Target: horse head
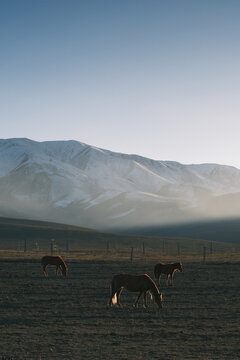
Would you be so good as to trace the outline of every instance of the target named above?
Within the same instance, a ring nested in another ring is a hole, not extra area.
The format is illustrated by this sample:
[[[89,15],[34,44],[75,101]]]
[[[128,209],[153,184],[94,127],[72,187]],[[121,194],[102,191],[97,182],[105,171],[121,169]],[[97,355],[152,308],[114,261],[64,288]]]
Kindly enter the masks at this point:
[[[182,264],[181,263],[177,263],[176,266],[176,267],[179,272],[183,272]]]
[[[65,266],[61,266],[62,275],[66,277],[67,273],[67,268]]]
[[[163,308],[162,301],[162,293],[160,293],[159,291],[155,294],[154,295],[155,301],[159,308]]]

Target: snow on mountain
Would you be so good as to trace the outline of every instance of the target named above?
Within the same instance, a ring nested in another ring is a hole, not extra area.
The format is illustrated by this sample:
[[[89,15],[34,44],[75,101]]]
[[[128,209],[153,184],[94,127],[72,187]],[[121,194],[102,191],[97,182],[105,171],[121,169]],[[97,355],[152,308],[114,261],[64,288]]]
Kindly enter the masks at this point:
[[[156,161],[136,155],[131,155],[116,153],[84,144],[76,141],[58,141],[38,142],[27,139],[1,139],[0,144],[0,216],[18,216],[39,219],[59,221],[79,225],[100,228],[110,228],[122,226],[148,225],[200,219],[211,217],[236,216],[240,215],[239,201],[235,201],[240,195],[240,170],[233,167],[215,164],[185,165],[170,161]]]

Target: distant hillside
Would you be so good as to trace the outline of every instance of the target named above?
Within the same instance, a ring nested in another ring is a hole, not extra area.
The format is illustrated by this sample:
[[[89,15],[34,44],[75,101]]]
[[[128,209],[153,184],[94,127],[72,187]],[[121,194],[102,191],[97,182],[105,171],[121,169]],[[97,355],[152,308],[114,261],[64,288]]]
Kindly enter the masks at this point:
[[[177,256],[177,249],[180,244],[182,253],[202,252],[203,246],[210,248],[210,241],[179,237],[136,235],[107,233],[79,227],[62,224],[21,219],[4,218],[0,218],[0,250],[23,250],[26,244],[28,250],[34,251],[41,250],[49,253],[51,241],[54,246],[62,251],[66,251],[67,241],[70,251],[75,251],[83,249],[100,249],[119,250],[133,247],[141,251],[144,243],[145,248],[156,250],[162,253]],[[232,248],[232,244],[216,242],[214,247],[220,251],[228,251]]]
[[[8,218],[0,217],[0,248],[7,248],[12,247],[16,248],[18,241],[22,242],[26,239],[30,245],[30,248],[34,247],[36,242],[44,246],[48,246],[51,241],[64,245],[67,240],[71,240],[72,244],[78,242],[82,247],[88,246],[90,247],[96,245],[101,246],[101,243],[106,241],[110,235],[94,230],[86,228],[51,222],[23,219]]]
[[[203,239],[211,241],[226,242],[236,243],[240,244],[240,218],[236,219],[224,219],[216,221],[206,221],[187,223],[175,225],[158,226],[146,227],[142,227],[127,229],[123,232],[126,233],[131,234],[131,233],[148,236],[180,237],[186,238],[197,239]]]

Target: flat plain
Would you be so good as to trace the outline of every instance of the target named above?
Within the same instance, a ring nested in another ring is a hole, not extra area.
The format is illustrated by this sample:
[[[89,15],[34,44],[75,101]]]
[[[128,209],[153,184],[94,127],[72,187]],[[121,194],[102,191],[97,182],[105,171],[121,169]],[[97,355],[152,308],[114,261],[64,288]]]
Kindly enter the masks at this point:
[[[132,274],[147,273],[153,278],[153,268],[157,259],[139,259],[135,261],[110,259],[87,259],[67,258],[69,273],[67,278],[60,276],[56,277],[54,267],[48,268],[48,277],[43,276],[40,265],[40,257],[33,256],[24,258],[0,257],[0,359],[77,359],[105,359],[114,360],[123,359],[130,360],[153,359],[176,360],[187,359],[236,360],[240,358],[239,326],[240,304],[239,278],[240,262],[220,261],[203,264],[197,261],[183,260],[183,273],[176,273],[173,287],[167,287],[163,278],[160,289],[163,295],[163,309],[159,309],[148,295],[148,308],[144,309],[141,298],[137,309],[132,306],[137,295],[124,290],[121,296],[122,308],[108,307],[112,275],[123,272]]]

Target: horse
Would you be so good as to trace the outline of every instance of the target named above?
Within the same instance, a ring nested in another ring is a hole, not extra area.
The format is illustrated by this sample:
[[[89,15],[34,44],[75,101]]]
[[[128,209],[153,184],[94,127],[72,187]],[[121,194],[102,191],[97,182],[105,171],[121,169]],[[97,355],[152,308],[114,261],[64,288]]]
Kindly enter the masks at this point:
[[[61,256],[43,256],[41,260],[41,264],[43,271],[44,275],[46,276],[48,275],[46,269],[47,266],[50,265],[55,265],[56,267],[56,276],[57,276],[59,268],[61,270],[62,274],[62,275],[66,277],[68,269],[66,264],[62,258]]]
[[[170,285],[173,286],[173,277],[175,272],[177,271],[181,272],[183,271],[181,263],[171,263],[165,264],[161,263],[157,263],[154,268],[154,273],[155,277],[158,281],[159,286],[160,284],[161,273],[166,275],[166,285],[168,285],[170,279]]]
[[[111,294],[109,302],[109,307],[113,304],[118,304],[116,305],[121,306],[120,301],[120,295],[123,289],[124,288],[131,292],[140,292],[133,306],[136,307],[140,298],[143,293],[144,297],[144,306],[147,307],[147,293],[150,292],[150,294],[154,296],[154,299],[159,308],[162,308],[162,295],[153,280],[146,274],[135,275],[123,274],[118,274],[113,277],[111,285]]]

